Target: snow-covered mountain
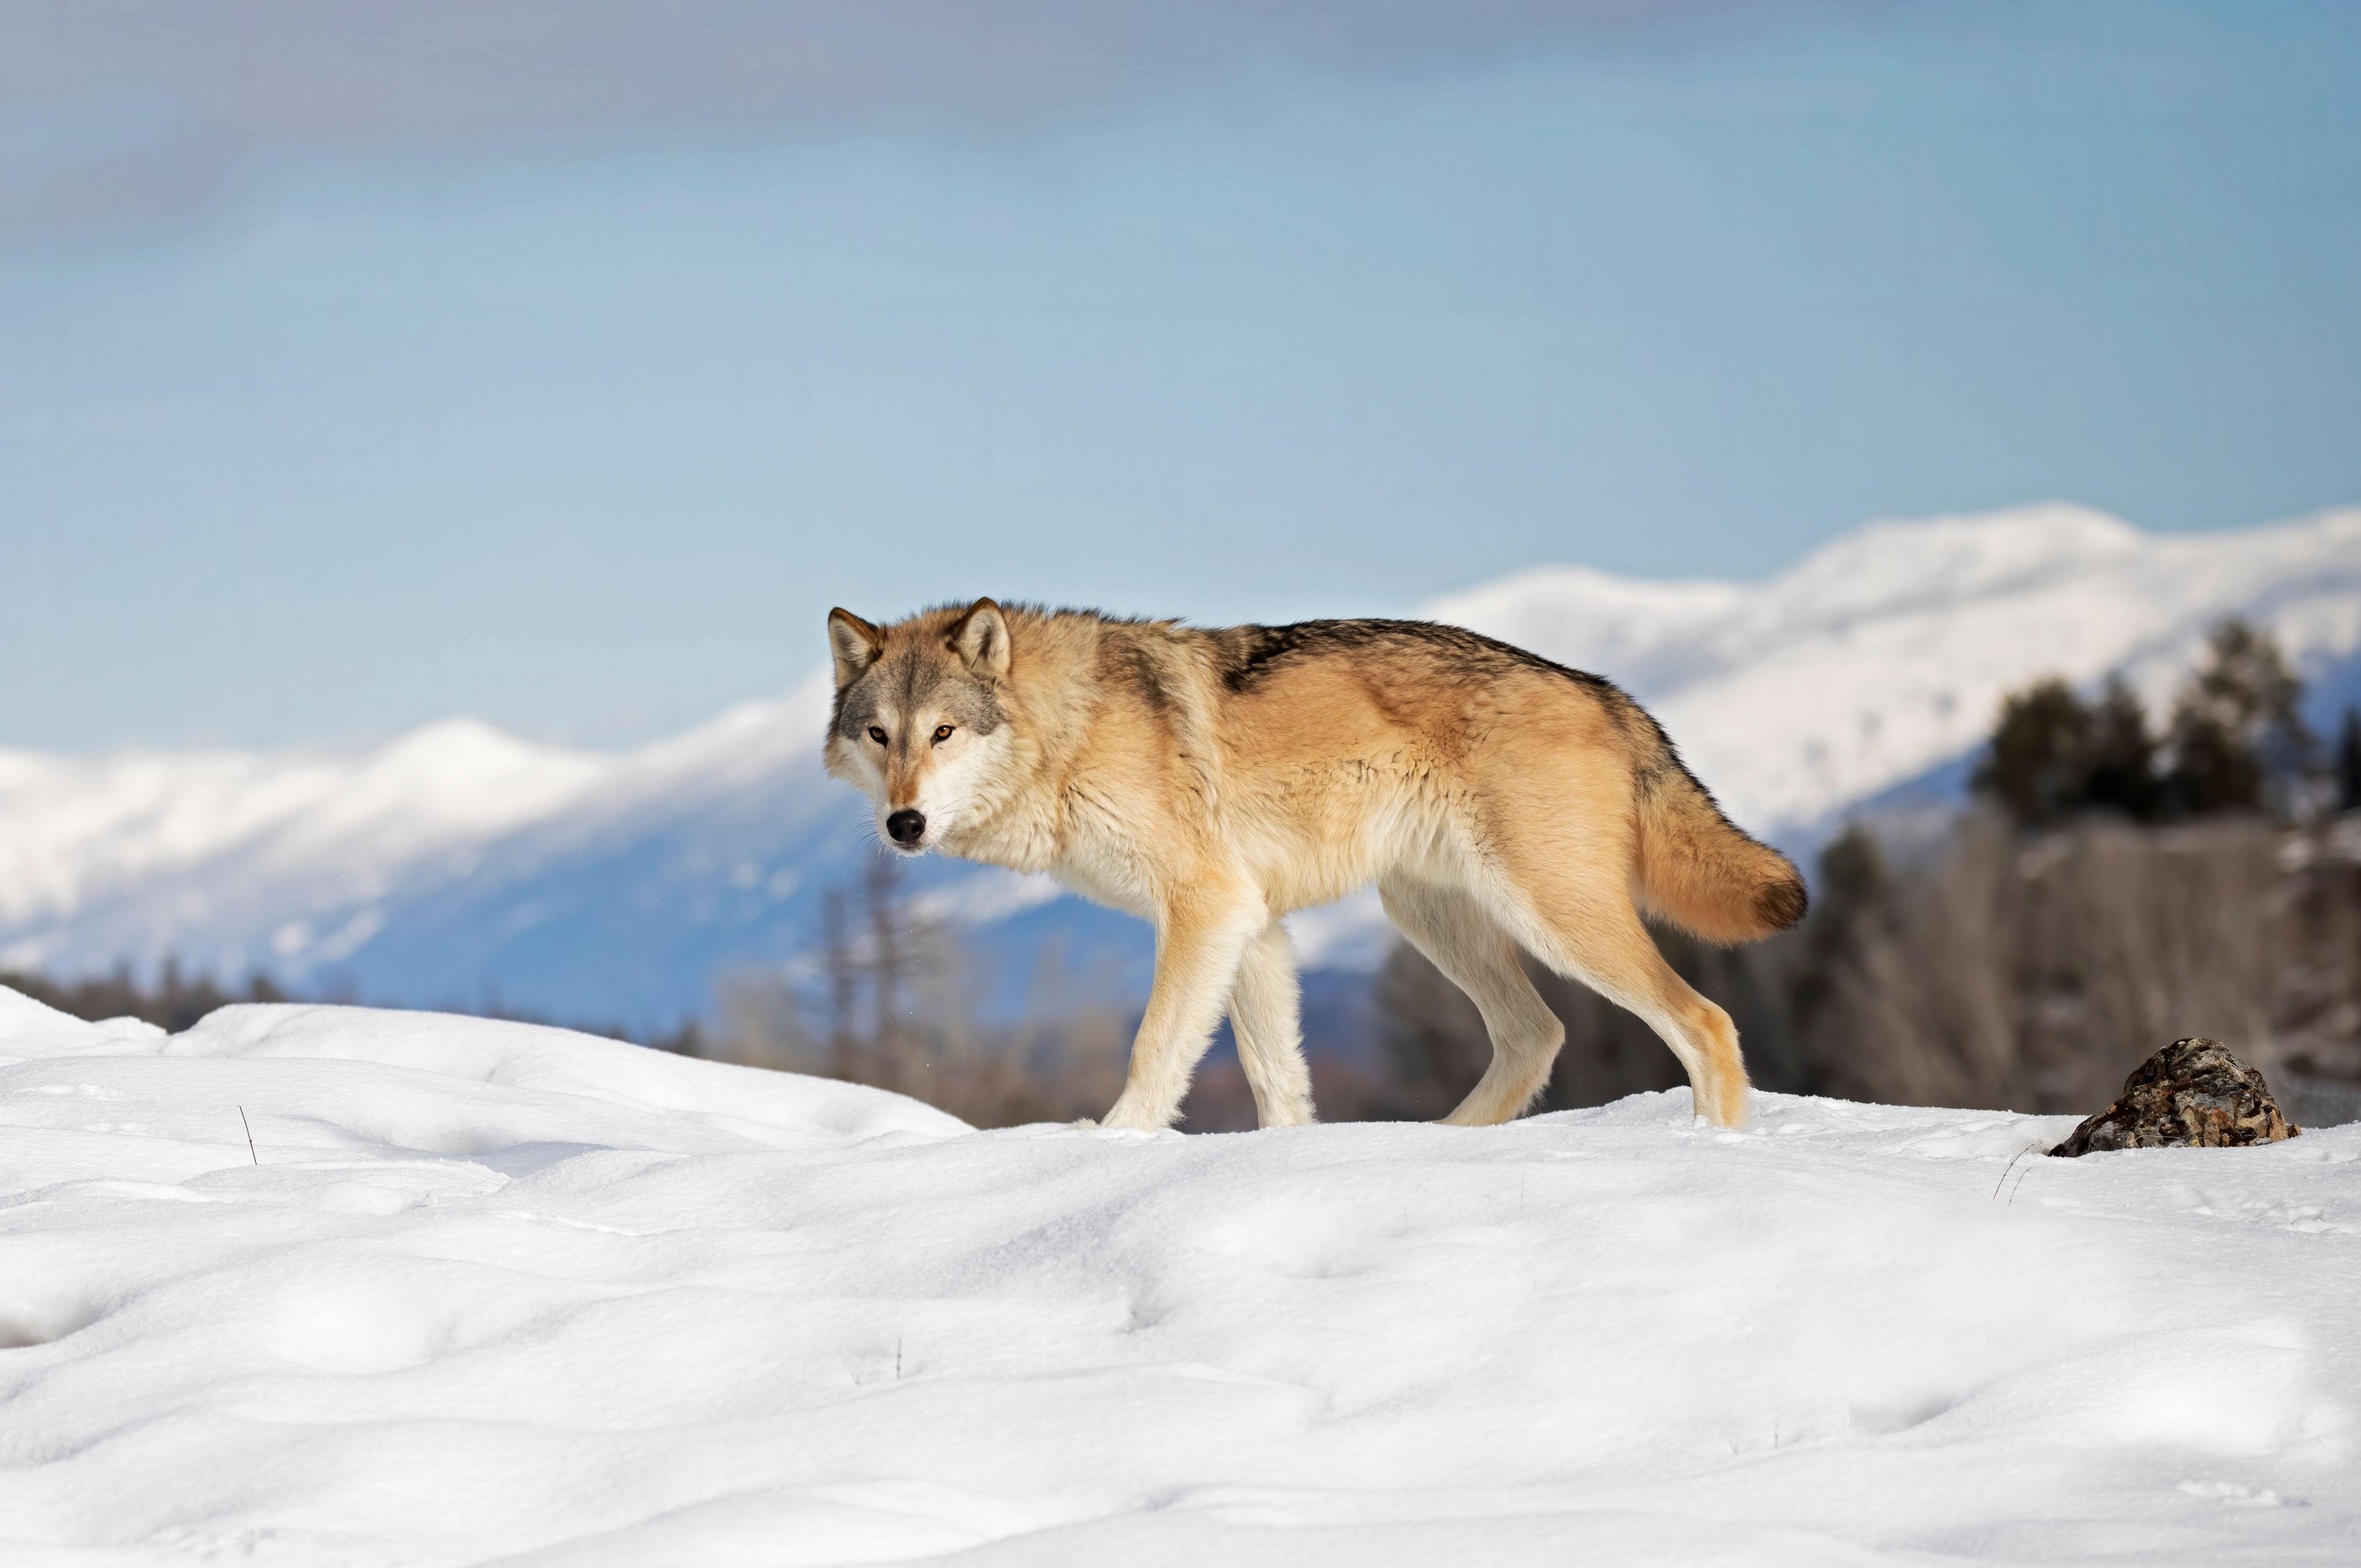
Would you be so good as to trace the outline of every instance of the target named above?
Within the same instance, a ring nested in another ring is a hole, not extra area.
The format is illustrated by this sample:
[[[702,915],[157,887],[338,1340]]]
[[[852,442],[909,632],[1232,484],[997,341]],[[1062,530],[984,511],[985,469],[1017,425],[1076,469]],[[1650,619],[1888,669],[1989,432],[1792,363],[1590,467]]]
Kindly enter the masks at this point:
[[[593,754],[532,746],[466,719],[435,724],[361,756],[139,753],[85,760],[0,751],[0,966],[75,972],[174,957],[225,976],[263,970],[301,987],[346,986],[372,1000],[473,1006],[494,1001],[564,1017],[658,1025],[708,1006],[718,977],[808,952],[825,889],[851,881],[868,847],[867,815],[816,762],[827,693],[818,676],[779,700],[743,706],[687,734],[628,753]],[[1867,525],[1763,582],[1635,581],[1580,568],[1541,568],[1435,602],[1428,611],[1618,680],[1648,703],[1738,820],[1794,846],[1806,846],[1845,812],[1882,798],[1952,790],[2004,692],[2050,673],[2089,682],[2120,669],[2159,707],[2213,622],[2235,610],[2273,627],[2312,684],[2322,716],[2361,691],[2361,509],[2220,534],[2156,537],[2085,509],[2052,504],[1979,516]],[[1020,996],[1045,951],[1104,986],[1138,988],[1149,953],[1145,930],[1022,878],[930,861],[922,895],[969,922],[1005,1001]],[[1364,962],[1378,947],[1369,908],[1351,905],[1302,917],[1298,939],[1313,964]]]
[[[1789,841],[1810,839],[1849,808],[1940,772],[1970,753],[1988,729],[2003,694],[2051,673],[2087,682],[2121,670],[2159,712],[2214,622],[2235,611],[2271,627],[2301,667],[2323,714],[2361,688],[2361,510],[2339,510],[2274,527],[2209,534],[2150,536],[2113,517],[2080,507],[2048,504],[1983,515],[1872,524],[1827,544],[1767,582],[1632,582],[1578,568],[1537,569],[1436,603],[1429,612],[1614,678],[1648,703],[1697,770],[1742,824]]]

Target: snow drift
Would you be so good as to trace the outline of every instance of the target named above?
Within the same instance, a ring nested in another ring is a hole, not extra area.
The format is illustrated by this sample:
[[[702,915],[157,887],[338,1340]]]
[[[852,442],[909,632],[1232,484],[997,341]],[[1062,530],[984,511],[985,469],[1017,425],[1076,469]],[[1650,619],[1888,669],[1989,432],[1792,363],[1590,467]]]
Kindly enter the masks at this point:
[[[987,1134],[884,1092],[670,1058],[550,1029],[356,1008],[234,1007],[172,1038],[137,1024],[83,1025],[0,992],[0,1559],[56,1568],[226,1560],[313,1564],[1274,1563],[2145,1562],[2347,1563],[2361,1535],[2361,1125],[2257,1149],[2024,1158],[2072,1121],[1763,1096],[1746,1133],[1697,1127],[1680,1091],[1481,1131],[1367,1124],[1192,1138],[1036,1126]]]

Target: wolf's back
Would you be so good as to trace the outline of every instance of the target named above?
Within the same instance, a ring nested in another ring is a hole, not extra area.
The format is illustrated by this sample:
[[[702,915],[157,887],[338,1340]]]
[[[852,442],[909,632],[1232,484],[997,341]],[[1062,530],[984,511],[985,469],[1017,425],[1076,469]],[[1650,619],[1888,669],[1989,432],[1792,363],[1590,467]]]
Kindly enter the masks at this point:
[[[1646,909],[1703,939],[1727,946],[1756,940],[1797,924],[1806,911],[1807,896],[1803,877],[1788,858],[1734,826],[1660,736],[1661,755],[1643,762],[1635,775],[1638,850],[1637,880]]]

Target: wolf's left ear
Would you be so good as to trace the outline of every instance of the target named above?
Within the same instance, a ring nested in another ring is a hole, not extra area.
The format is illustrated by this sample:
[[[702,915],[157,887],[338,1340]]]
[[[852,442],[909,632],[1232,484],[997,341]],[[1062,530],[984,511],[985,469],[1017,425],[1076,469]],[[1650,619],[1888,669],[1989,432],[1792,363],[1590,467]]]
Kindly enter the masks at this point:
[[[1006,676],[1010,657],[1007,624],[1004,613],[993,598],[979,598],[951,629],[949,643],[973,674],[997,679]]]
[[[878,628],[840,607],[829,611],[828,625],[834,663],[836,685],[840,691],[866,672],[883,651],[884,636]]]

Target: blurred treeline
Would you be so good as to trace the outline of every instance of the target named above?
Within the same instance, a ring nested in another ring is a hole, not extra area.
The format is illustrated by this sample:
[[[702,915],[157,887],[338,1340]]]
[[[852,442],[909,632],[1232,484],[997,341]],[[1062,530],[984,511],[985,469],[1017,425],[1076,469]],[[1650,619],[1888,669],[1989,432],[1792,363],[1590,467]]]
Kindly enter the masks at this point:
[[[2061,680],[2044,681],[2006,698],[1977,773],[1971,808],[1935,838],[1893,841],[1857,823],[1825,847],[1813,879],[1814,908],[1797,929],[1746,949],[1722,950],[1660,931],[1674,966],[1734,1015],[1756,1083],[1767,1089],[1894,1102],[2086,1113],[2106,1103],[2138,1060],[2177,1036],[2220,1037],[2281,1084],[2361,1080],[2361,718],[2348,707],[2332,756],[2303,726],[2301,687],[2271,638],[2241,621],[2218,627],[2159,732],[2120,681],[2088,703]],[[1474,1007],[1411,948],[1398,945],[1380,976],[1395,1085],[1414,1090],[1400,1111],[1440,1114],[1489,1057]],[[1529,965],[1570,1034],[1547,1097],[1550,1108],[1583,1105],[1686,1080],[1644,1025],[1578,986]]]
[[[1055,946],[1039,953],[1016,1022],[997,1022],[980,1015],[972,1000],[991,991],[954,920],[909,893],[901,861],[882,855],[867,864],[858,887],[831,892],[824,904],[821,943],[807,970],[741,973],[722,982],[717,1025],[687,1047],[697,1054],[752,1065],[822,1074],[912,1094],[983,1126],[1071,1120],[1099,1115],[1119,1094],[1140,1005],[1071,969]],[[1193,1131],[1254,1127],[1253,1100],[1234,1056],[1217,1050],[1200,1070],[1184,1113]],[[1331,1117],[1367,1108],[1368,1075],[1333,1057],[1314,1061],[1315,1083]]]
[[[1765,1089],[1892,1102],[2088,1113],[2107,1102],[2137,1061],[2176,1037],[2204,1034],[2225,1041],[2282,1087],[2310,1080],[2361,1080],[2361,822],[2294,829],[2255,818],[2199,821],[2157,829],[2093,818],[2027,834],[1995,811],[1974,811],[1938,843],[1898,855],[1858,828],[1832,841],[1820,860],[1816,907],[1798,929],[1752,948],[1724,951],[1668,932],[1659,939],[1675,968],[1733,1014],[1755,1082]],[[1397,947],[1380,976],[1400,1113],[1440,1114],[1472,1081],[1489,1054],[1472,1005],[1410,948]],[[1647,1026],[1577,985],[1529,965],[1570,1033],[1547,1096],[1548,1109],[1587,1104],[1686,1081]]]
[[[168,959],[152,983],[137,981],[127,963],[108,975],[61,981],[31,973],[0,970],[0,983],[62,1012],[94,1021],[120,1017],[137,1017],[176,1033],[188,1029],[214,1010],[232,1003],[277,1003],[291,999],[265,977],[255,975],[236,991],[225,989],[206,974],[187,975],[176,960]]]
[[[225,986],[208,973],[186,971],[177,959],[166,959],[153,981],[142,981],[127,962],[106,974],[61,981],[31,971],[0,970],[0,984],[70,1014],[93,1021],[133,1016],[177,1034],[192,1027],[212,1012],[226,1004],[294,1003],[355,1004],[360,1000],[345,987],[300,996],[287,991],[264,975],[253,973],[236,986]],[[634,1039],[634,1032],[617,1025],[555,1019],[492,1003],[453,1010],[515,1021],[555,1025],[619,1039]],[[697,1055],[707,1037],[706,1031],[691,1019],[672,1033],[640,1040],[659,1048]]]
[[[819,947],[807,968],[739,973],[720,982],[717,1025],[692,1047],[697,1054],[752,1065],[827,1075],[911,1094],[979,1124],[998,1125],[1087,1116],[1094,1101],[1114,1099],[1136,1014],[1106,1003],[1069,975],[1056,949],[1041,954],[1020,1023],[993,1024],[972,1003],[993,989],[949,915],[912,896],[900,860],[882,853],[866,863],[859,885],[825,894]]]
[[[2120,681],[2086,698],[2061,680],[2040,682],[2006,698],[1976,773],[1971,806],[1934,835],[1888,836],[1856,823],[1818,855],[1810,916],[1795,930],[1745,949],[1718,949],[1666,930],[1658,937],[1675,967],[1733,1014],[1756,1084],[1766,1089],[1894,1102],[2088,1113],[2110,1100],[2129,1068],[2171,1038],[2202,1034],[2225,1040],[2302,1103],[2360,1109],[2361,1058],[2361,717],[2348,707],[2331,744],[2304,727],[2301,685],[2269,636],[2236,620],[2219,627],[2159,726]],[[1096,1115],[1118,1093],[1138,1009],[1044,951],[1015,1023],[986,1018],[973,1001],[994,991],[950,914],[912,894],[897,861],[882,856],[826,901],[819,949],[801,968],[738,974],[720,985],[716,1018],[647,1044],[718,1059],[837,1077],[913,1094],[984,1126]],[[1374,1007],[1345,1016],[1322,1001],[1306,1009],[1317,1101],[1326,1119],[1430,1118],[1447,1113],[1481,1072],[1490,1050],[1474,1005],[1409,945],[1398,942],[1374,981]],[[1643,1024],[1581,986],[1528,963],[1569,1034],[1542,1108],[1583,1106],[1686,1081],[1669,1052]],[[281,1000],[264,980],[235,995],[169,965],[152,988],[118,975],[63,986],[16,974],[0,981],[83,1017],[137,1014],[178,1031],[225,1002]],[[1218,1049],[1198,1074],[1183,1123],[1195,1131],[1253,1126],[1253,1103],[1234,1058]]]

